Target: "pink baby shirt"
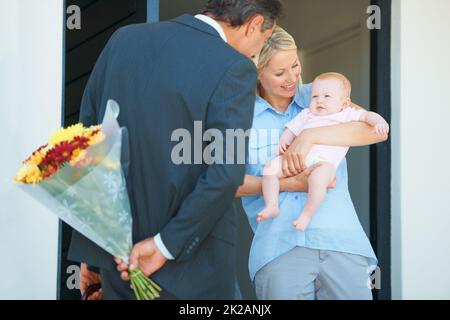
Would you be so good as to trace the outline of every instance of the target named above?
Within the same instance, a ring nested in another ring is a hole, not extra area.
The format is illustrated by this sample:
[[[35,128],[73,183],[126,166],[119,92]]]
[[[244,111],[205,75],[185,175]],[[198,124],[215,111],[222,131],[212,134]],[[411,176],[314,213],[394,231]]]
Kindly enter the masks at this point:
[[[366,111],[362,109],[358,110],[353,108],[348,107],[340,112],[327,115],[314,115],[309,108],[305,109],[290,122],[285,126],[297,136],[305,129],[327,126],[331,126],[354,121],[360,121],[361,118]],[[315,163],[324,161],[332,163],[337,168],[346,155],[349,149],[349,147],[323,145],[314,145],[308,154],[306,160],[306,164],[309,166]]]

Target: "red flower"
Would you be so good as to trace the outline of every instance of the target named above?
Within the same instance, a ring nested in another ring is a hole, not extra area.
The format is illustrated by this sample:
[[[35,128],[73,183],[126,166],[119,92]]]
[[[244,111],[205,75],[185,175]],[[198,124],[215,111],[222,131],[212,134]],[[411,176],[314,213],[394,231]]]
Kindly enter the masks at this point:
[[[58,165],[58,166],[64,163],[65,162],[70,160],[74,148],[72,144],[67,142],[61,142],[61,143],[57,145],[53,148],[47,152],[47,154],[42,163],[43,166],[54,165]]]
[[[49,165],[42,171],[43,179],[46,179],[50,177],[56,173],[59,169],[60,168],[56,165],[50,164],[52,165]]]
[[[40,166],[42,170],[44,179],[49,177],[56,173],[62,165],[71,160],[74,151],[78,149],[83,150],[89,148],[89,138],[77,136],[70,142],[65,141],[60,143],[48,151]]]
[[[77,149],[81,149],[83,150],[88,148],[89,146],[89,138],[78,136],[80,137],[75,137],[74,140],[69,144],[72,144],[74,148],[73,149],[73,150]]]

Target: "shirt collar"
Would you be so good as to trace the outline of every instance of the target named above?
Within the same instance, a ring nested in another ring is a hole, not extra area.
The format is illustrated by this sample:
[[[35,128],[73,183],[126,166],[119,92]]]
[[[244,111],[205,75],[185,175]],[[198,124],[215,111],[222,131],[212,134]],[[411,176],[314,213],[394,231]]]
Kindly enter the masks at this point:
[[[200,14],[198,14],[194,17],[206,23],[212,27],[218,32],[220,36],[224,41],[225,42],[227,42],[227,39],[225,33],[223,29],[217,21],[206,15]]]
[[[280,113],[280,112],[273,108],[273,106],[258,94],[257,94],[255,107],[254,116],[258,116],[259,115],[268,109],[270,109],[276,112],[276,113]],[[293,106],[293,105],[302,109],[307,107],[304,102],[302,98],[302,89],[300,86],[297,90],[292,102],[290,104],[286,110],[287,110]]]

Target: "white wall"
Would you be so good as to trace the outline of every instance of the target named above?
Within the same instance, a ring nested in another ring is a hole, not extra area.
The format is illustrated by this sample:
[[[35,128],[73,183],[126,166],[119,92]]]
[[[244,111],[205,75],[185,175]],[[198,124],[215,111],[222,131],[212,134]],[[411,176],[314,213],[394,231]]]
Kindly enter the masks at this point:
[[[394,299],[450,299],[450,195],[449,191],[450,173],[447,163],[450,157],[448,119],[450,119],[450,101],[448,97],[450,90],[450,38],[448,34],[450,27],[450,0],[433,0],[426,2],[419,0],[393,0],[392,77],[393,82],[392,129],[392,288]]]
[[[63,19],[63,1],[49,0],[44,1],[26,0],[0,0],[0,135],[1,139],[0,164],[0,251],[1,255],[0,272],[0,299],[55,299],[57,286],[58,222],[57,218],[21,191],[15,188],[11,179],[28,154],[47,140],[52,131],[58,129],[61,122]]]

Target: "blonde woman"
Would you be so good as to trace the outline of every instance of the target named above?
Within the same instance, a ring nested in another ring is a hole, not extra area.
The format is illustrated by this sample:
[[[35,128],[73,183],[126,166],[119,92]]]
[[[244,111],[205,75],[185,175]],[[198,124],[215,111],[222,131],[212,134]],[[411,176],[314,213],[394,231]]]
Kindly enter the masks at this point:
[[[259,299],[298,299],[302,300],[325,299],[372,299],[368,276],[377,264],[377,259],[357,216],[348,189],[346,160],[342,161],[336,171],[336,186],[328,191],[326,197],[307,230],[300,232],[292,225],[306,204],[308,187],[307,176],[318,164],[295,176],[302,168],[301,159],[308,151],[313,144],[357,146],[367,145],[385,140],[386,136],[377,135],[369,125],[358,123],[352,123],[306,130],[298,136],[287,152],[287,158],[295,163],[287,163],[284,169],[289,170],[294,176],[280,181],[279,207],[281,213],[276,218],[257,222],[257,215],[264,207],[264,200],[262,194],[261,177],[265,163],[276,157],[279,140],[262,138],[271,136],[271,131],[275,129],[281,136],[286,125],[304,109],[310,106],[311,84],[302,85],[301,78],[302,67],[298,55],[298,49],[293,38],[283,28],[277,27],[263,48],[257,61],[258,71],[258,92],[255,104],[253,123],[254,130],[249,143],[249,162],[244,184],[238,191],[237,196],[242,197],[243,206],[254,233],[254,237],[249,258],[249,271]],[[361,108],[353,104],[353,108]]]

